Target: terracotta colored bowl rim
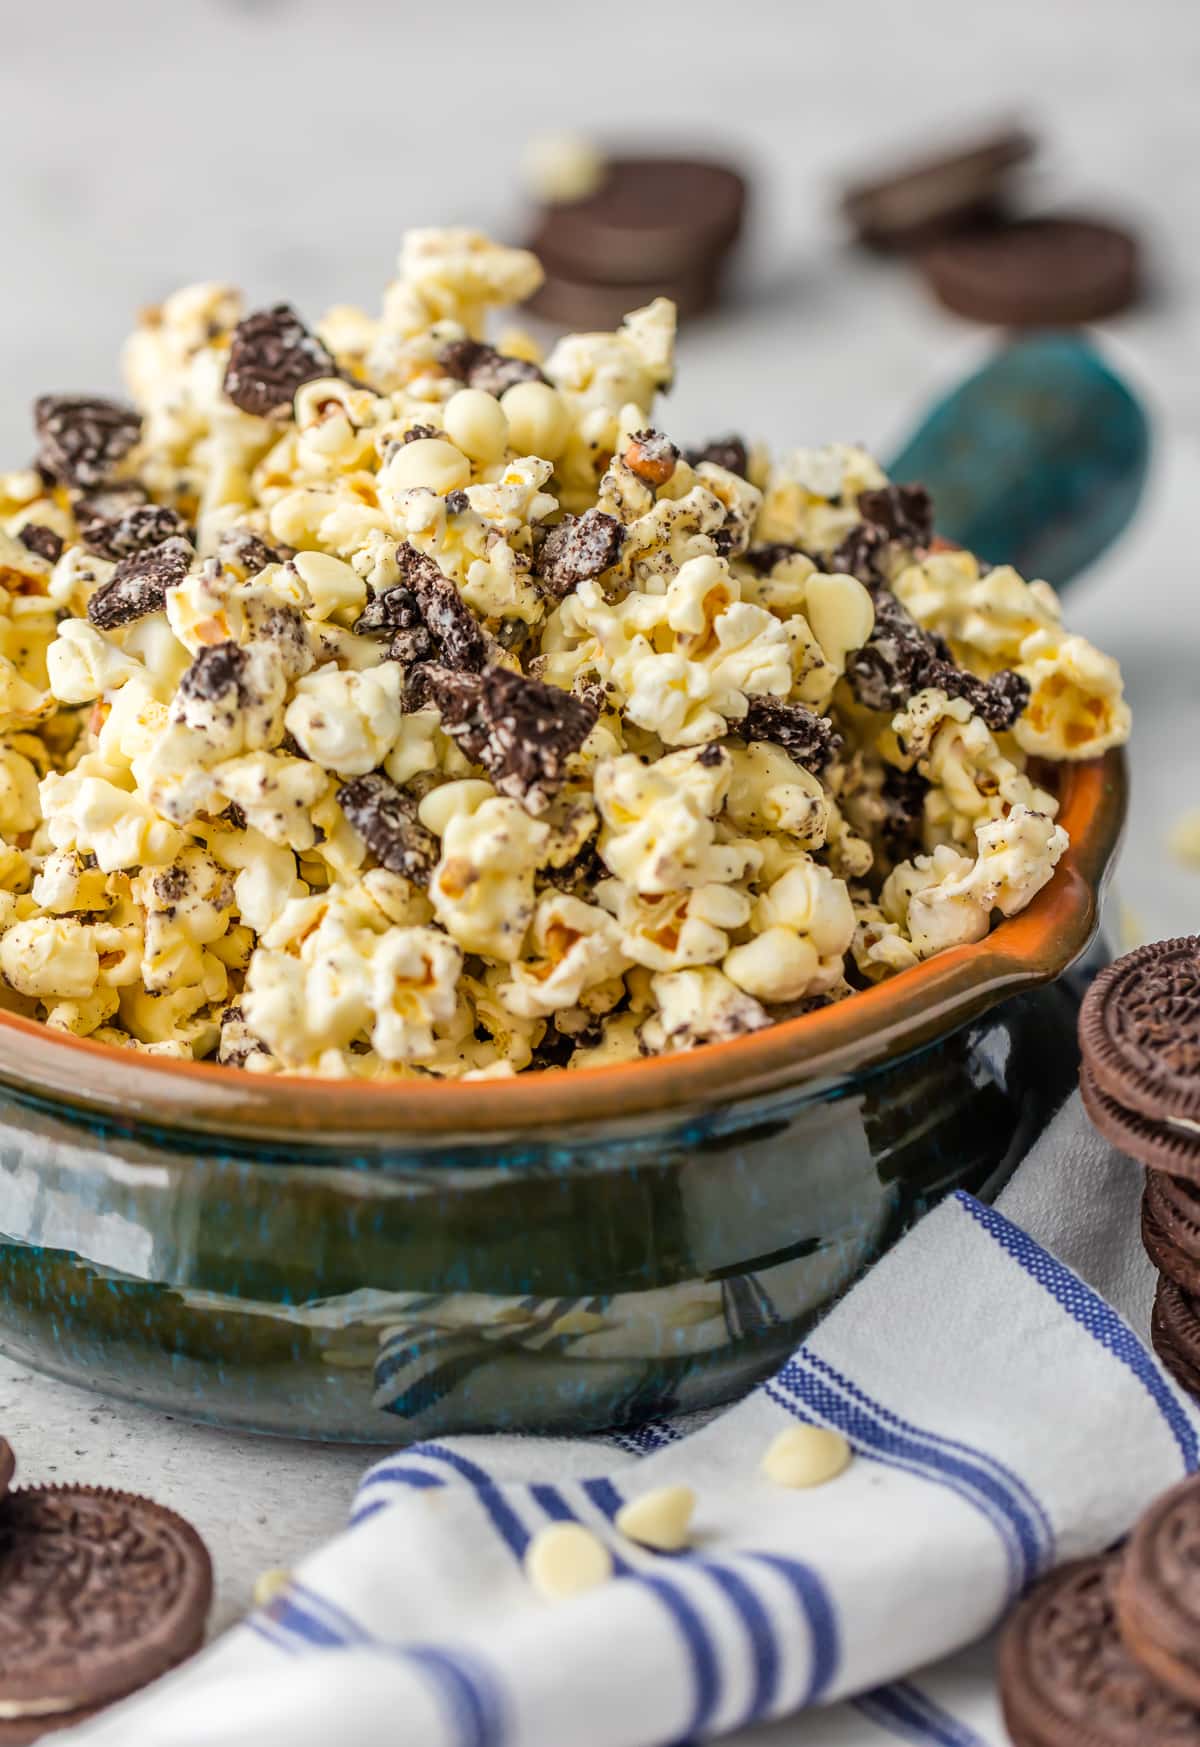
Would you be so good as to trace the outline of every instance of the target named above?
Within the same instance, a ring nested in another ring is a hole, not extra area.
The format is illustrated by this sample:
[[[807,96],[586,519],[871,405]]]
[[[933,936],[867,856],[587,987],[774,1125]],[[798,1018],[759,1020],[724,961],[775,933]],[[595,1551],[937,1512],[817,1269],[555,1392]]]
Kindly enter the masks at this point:
[[[797,1086],[821,1087],[933,1042],[1007,996],[1057,977],[1083,951],[1095,930],[1103,877],[1119,840],[1126,804],[1126,770],[1119,751],[1065,768],[1060,787],[1060,819],[1072,840],[1052,879],[1023,912],[997,926],[983,941],[954,949],[835,1005],[731,1041],[637,1062],[576,1072],[551,1069],[506,1080],[369,1082],[266,1076],[215,1064],[162,1060],[51,1031],[38,1022],[0,1011],[0,1084],[79,1110],[168,1129],[279,1142],[397,1144],[416,1136],[439,1140],[515,1137],[531,1131],[615,1125],[636,1117],[641,1131],[662,1117]]]

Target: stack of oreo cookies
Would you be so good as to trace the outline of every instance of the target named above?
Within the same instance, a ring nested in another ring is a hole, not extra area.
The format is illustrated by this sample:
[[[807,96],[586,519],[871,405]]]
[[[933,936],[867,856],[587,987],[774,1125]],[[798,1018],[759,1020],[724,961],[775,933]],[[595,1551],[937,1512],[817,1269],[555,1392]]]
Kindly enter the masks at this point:
[[[0,1747],[21,1747],[80,1722],[173,1668],[201,1646],[214,1589],[209,1554],[194,1528],[174,1513],[140,1496],[85,1485],[9,1488],[16,1468],[12,1448],[0,1437]]]
[[[717,300],[724,269],[742,228],[747,200],[747,181],[735,167],[710,159],[648,155],[614,156],[598,162],[596,184],[573,199],[547,200],[538,210],[529,245],[542,262],[547,277],[529,306],[547,319],[574,330],[610,330],[630,311],[661,295],[672,298],[682,319],[707,311]]]
[[[1005,1629],[999,1652],[1000,1694],[1005,1721],[1015,1747],[1194,1747],[1200,1738],[1200,1478],[1193,1476],[1157,1499],[1139,1521],[1124,1548],[1065,1565],[1045,1578],[1019,1606]]]
[[[1142,1242],[1160,1274],[1152,1318],[1152,1340],[1161,1361],[1186,1390],[1200,1398],[1200,936],[1151,943],[1125,956],[1099,974],[1089,991],[1080,1012],[1081,1088],[1084,1105],[1095,1127],[1111,1143],[1146,1167],[1147,1175],[1142,1211]]]

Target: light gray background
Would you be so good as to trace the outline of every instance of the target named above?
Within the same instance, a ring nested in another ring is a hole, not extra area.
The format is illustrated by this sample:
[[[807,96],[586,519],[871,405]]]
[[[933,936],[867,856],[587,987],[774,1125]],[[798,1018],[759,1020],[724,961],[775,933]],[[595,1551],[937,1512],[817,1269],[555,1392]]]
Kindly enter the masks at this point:
[[[1197,369],[1200,7],[1190,0],[1016,0],[985,6],[947,0],[789,0],[639,0],[638,5],[418,4],[392,0],[59,0],[43,9],[7,0],[0,51],[0,453],[14,466],[28,458],[28,402],[37,391],[116,387],[115,353],[136,308],[191,278],[234,278],[255,298],[288,296],[312,316],[333,300],[375,303],[406,224],[470,221],[517,237],[522,220],[517,164],[529,134],[574,126],[611,141],[687,140],[735,149],[757,172],[755,217],[728,310],[686,334],[668,428],[689,440],[733,427],[778,443],[851,437],[889,449],[932,393],[986,354],[991,337],[936,310],[908,268],[859,259],[843,248],[830,197],[842,173],[921,136],[1012,115],[1029,119],[1047,143],[1032,189],[1039,201],[1088,205],[1136,218],[1151,250],[1156,296],[1107,332],[1112,352],[1157,410],[1165,458],[1143,526],[1072,599],[1071,615],[1124,655],[1145,729],[1133,752],[1140,793],[1121,881],[1145,933],[1188,927],[1200,879],[1166,867],[1161,844],[1172,809],[1199,803],[1193,507],[1200,495],[1200,373]],[[256,1571],[289,1560],[340,1524],[366,1454],[239,1440],[105,1403],[0,1361],[0,1427],[17,1446],[25,1480],[77,1478],[149,1491],[191,1514],[214,1548],[220,1574],[219,1625],[244,1609]]]

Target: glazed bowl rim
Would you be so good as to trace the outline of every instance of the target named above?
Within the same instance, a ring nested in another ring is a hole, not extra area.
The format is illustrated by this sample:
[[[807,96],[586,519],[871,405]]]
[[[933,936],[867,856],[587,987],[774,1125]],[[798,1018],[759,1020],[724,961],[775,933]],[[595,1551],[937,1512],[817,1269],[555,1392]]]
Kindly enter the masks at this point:
[[[0,1010],[0,1084],[39,1101],[123,1123],[283,1143],[316,1137],[317,1144],[402,1142],[408,1136],[494,1138],[544,1130],[598,1126],[741,1101],[790,1087],[820,1088],[928,1045],[1008,996],[1058,977],[1080,955],[1095,932],[1102,883],[1120,838],[1127,800],[1127,767],[1120,751],[1062,767],[1059,818],[1071,839],[1052,879],[1024,910],[976,943],[952,949],[834,1005],[741,1037],[692,1050],[576,1072],[555,1068],[496,1080],[355,1081],[302,1076],[266,1076],[219,1064],[156,1058],[51,1030],[40,1022]]]

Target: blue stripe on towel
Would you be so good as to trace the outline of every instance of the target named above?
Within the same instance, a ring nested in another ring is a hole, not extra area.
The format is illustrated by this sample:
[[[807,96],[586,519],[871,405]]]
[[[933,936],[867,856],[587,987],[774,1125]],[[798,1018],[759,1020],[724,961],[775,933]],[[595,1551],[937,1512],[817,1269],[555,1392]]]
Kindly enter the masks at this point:
[[[753,1674],[752,1693],[746,1710],[735,1726],[746,1726],[767,1714],[777,1695],[781,1666],[778,1643],[769,1614],[759,1597],[743,1577],[727,1563],[702,1559],[689,1560],[690,1569],[703,1571],[724,1594],[744,1627],[750,1645]]]
[[[925,1439],[949,1452],[959,1454],[992,1470],[1000,1485],[1010,1488],[1018,1501],[1023,1500],[1030,1514],[1035,1518],[1040,1530],[1038,1556],[1040,1568],[1046,1569],[1053,1565],[1056,1540],[1052,1523],[1042,1503],[1024,1479],[989,1451],[916,1425],[866,1395],[863,1390],[810,1347],[806,1346],[802,1350],[806,1363],[823,1373],[882,1420],[902,1432]]]
[[[522,1559],[531,1536],[499,1487],[478,1464],[436,1443],[423,1443],[413,1446],[409,1453],[443,1463],[471,1484],[490,1520],[516,1558]]]
[[[748,1556],[780,1573],[794,1590],[809,1629],[811,1652],[809,1679],[800,1701],[802,1707],[818,1703],[827,1691],[837,1672],[840,1660],[840,1638],[835,1607],[825,1585],[815,1570],[804,1562],[772,1553],[754,1552]]]
[[[1038,1533],[1023,1502],[981,1461],[946,1450],[920,1430],[909,1434],[880,1420],[870,1397],[850,1397],[833,1380],[805,1368],[806,1351],[802,1348],[765,1387],[770,1398],[794,1413],[797,1401],[842,1431],[860,1453],[948,1488],[981,1513],[996,1531],[1004,1547],[1009,1570],[1009,1594],[1014,1598],[1037,1574],[1039,1567]]]
[[[488,1670],[475,1659],[439,1646],[412,1646],[404,1649],[402,1655],[434,1680],[449,1712],[454,1728],[456,1747],[502,1747],[506,1732],[502,1700]]]
[[[988,1747],[978,1734],[943,1710],[917,1688],[905,1682],[896,1682],[861,1695],[853,1701],[854,1708],[877,1726],[919,1747]]]
[[[967,1214],[1099,1344],[1132,1372],[1159,1409],[1178,1444],[1185,1472],[1192,1473],[1200,1463],[1200,1448],[1192,1421],[1156,1363],[1127,1324],[1092,1288],[993,1207],[988,1207],[961,1190],[954,1197]]]

